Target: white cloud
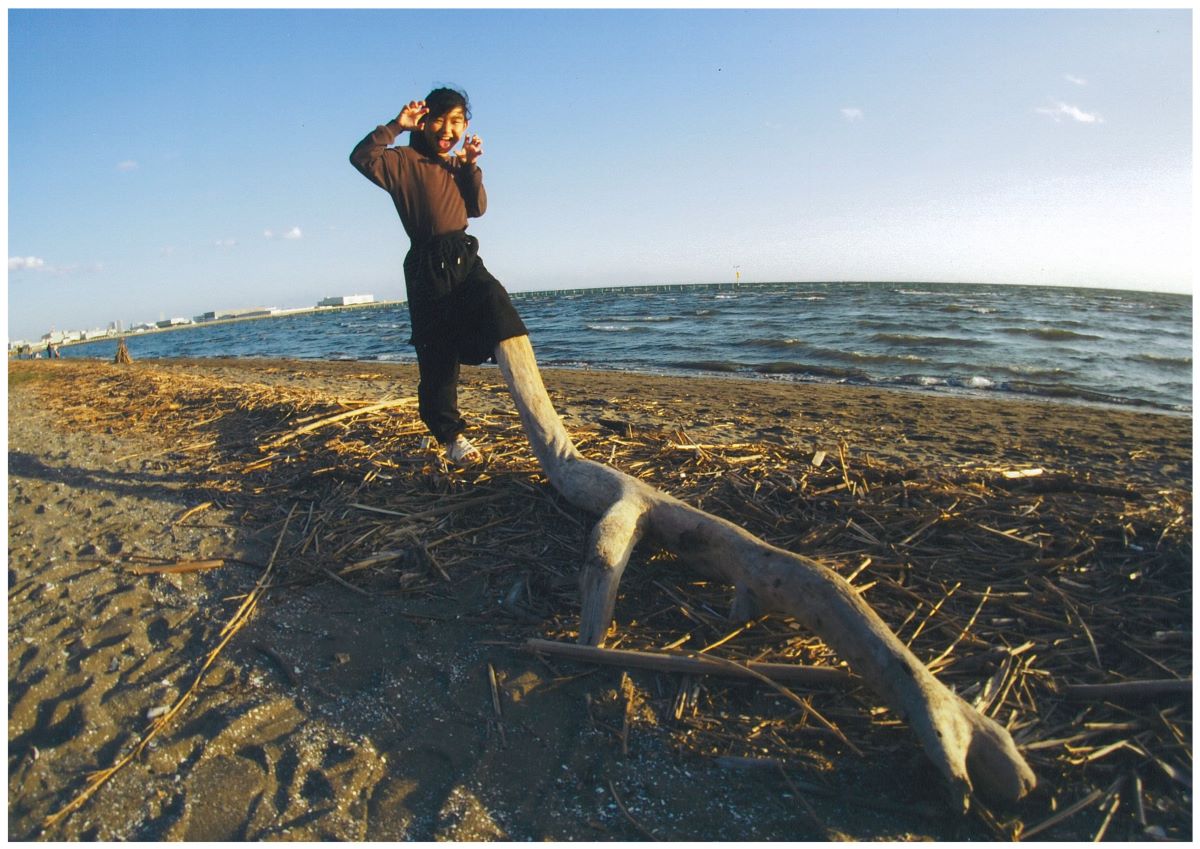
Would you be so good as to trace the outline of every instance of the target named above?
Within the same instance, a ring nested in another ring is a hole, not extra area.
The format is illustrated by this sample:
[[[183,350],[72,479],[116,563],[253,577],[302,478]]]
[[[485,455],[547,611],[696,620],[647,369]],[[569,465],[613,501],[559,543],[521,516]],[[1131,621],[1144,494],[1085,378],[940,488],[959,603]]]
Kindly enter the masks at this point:
[[[138,169],[139,166],[137,162],[133,160],[125,160],[120,162],[116,166],[116,170],[123,172],[130,172]]]
[[[165,257],[169,257],[173,255],[176,251],[176,247],[172,245],[167,245],[160,248],[160,255]]]
[[[1067,73],[1069,74],[1064,74],[1064,79],[1075,85],[1082,86],[1087,86],[1087,80],[1076,75]]]
[[[277,232],[271,229],[264,230],[263,235],[265,239],[274,239],[279,238],[287,240],[300,240],[302,237],[301,229],[296,225],[291,228],[282,232]]]
[[[847,120],[852,122],[862,120],[864,116],[863,110],[857,107],[844,107],[840,110],[843,117]]]
[[[10,272],[26,270],[36,272],[54,277],[68,276],[78,273],[90,274],[103,272],[105,268],[104,262],[98,260],[86,264],[74,263],[66,265],[51,265],[46,263],[44,259],[32,256],[25,257],[8,257],[8,268]]]
[[[228,238],[230,239],[221,239],[215,240],[214,245],[219,248],[229,248],[237,245],[238,243],[236,239]]]
[[[300,228],[295,226],[282,235],[284,239],[293,240],[298,240],[302,238],[302,234]]]
[[[1076,106],[1057,101],[1050,107],[1039,107],[1036,111],[1041,114],[1049,115],[1056,121],[1060,121],[1065,117],[1081,123],[1103,123],[1103,118],[1098,114],[1085,111]]]
[[[271,239],[275,238],[274,232],[270,229],[266,229],[263,233],[264,238]]]

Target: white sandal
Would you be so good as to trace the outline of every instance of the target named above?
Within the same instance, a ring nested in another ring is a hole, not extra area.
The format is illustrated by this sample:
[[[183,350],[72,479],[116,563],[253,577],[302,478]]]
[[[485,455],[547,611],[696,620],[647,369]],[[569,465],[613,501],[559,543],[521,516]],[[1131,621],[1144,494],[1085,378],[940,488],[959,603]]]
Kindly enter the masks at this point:
[[[453,441],[446,446],[446,455],[449,460],[459,465],[475,465],[483,460],[481,451],[462,435],[458,434]]]

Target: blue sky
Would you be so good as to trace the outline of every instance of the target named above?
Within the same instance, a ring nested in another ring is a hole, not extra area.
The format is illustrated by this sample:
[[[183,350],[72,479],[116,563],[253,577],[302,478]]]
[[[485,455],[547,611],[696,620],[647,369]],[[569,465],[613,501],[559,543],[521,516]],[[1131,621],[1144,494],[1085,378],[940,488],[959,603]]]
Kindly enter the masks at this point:
[[[1097,286],[1191,292],[1191,11],[1051,10],[261,10],[8,10],[9,335],[34,340],[50,329],[85,329],[249,306],[309,306],[326,295],[365,293],[400,299],[406,239],[387,195],[354,172],[346,157],[359,138],[440,83],[464,87],[471,97],[489,198],[488,215],[471,223],[489,268],[512,290],[733,280],[735,267],[746,281],[902,280]]]

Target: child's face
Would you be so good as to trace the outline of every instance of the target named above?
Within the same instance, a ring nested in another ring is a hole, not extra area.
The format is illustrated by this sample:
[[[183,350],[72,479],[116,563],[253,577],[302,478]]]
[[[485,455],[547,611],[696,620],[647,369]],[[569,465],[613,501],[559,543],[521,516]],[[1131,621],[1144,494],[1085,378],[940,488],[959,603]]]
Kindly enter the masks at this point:
[[[464,111],[462,107],[454,107],[444,114],[436,117],[426,116],[421,128],[430,149],[436,151],[442,156],[447,156],[466,132],[468,124]]]

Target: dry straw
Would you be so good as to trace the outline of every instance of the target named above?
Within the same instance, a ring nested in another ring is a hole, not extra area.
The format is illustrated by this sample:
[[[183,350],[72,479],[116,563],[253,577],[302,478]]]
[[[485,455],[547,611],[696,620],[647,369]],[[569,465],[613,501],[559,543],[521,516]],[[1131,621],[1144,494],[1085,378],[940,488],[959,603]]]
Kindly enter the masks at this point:
[[[1013,468],[958,462],[909,469],[874,460],[844,441],[834,458],[779,442],[698,443],[684,432],[638,429],[623,418],[571,433],[581,450],[786,548],[817,558],[844,575],[944,682],[1009,728],[1042,782],[1036,796],[1004,815],[973,807],[996,837],[1079,835],[1128,839],[1191,834],[1191,498],[1187,481],[1170,487],[1115,470]],[[480,626],[522,645],[529,638],[572,643],[578,610],[575,576],[590,519],[563,502],[540,476],[514,413],[501,405],[476,418],[488,462],[472,471],[450,470],[426,447],[411,399],[339,399],[293,385],[238,383],[167,365],[69,363],[45,395],[69,427],[120,428],[160,441],[159,458],[193,474],[212,500],[240,508],[247,522],[275,523],[280,503],[302,505],[283,551],[292,576],[405,597],[454,594],[455,583],[482,578],[504,599],[502,611]],[[788,783],[832,767],[832,757],[852,749],[880,759],[915,747],[896,716],[878,706],[866,689],[828,684],[747,683],[693,672],[670,673],[676,688],[658,696],[660,721],[632,720],[636,732],[661,734],[695,754],[777,766]],[[649,548],[626,573],[609,647],[641,653],[679,653],[753,671],[751,664],[784,663],[838,669],[839,661],[822,642],[786,617],[764,616],[747,625],[728,621],[729,589],[703,580]],[[574,663],[545,654],[548,664]]]

